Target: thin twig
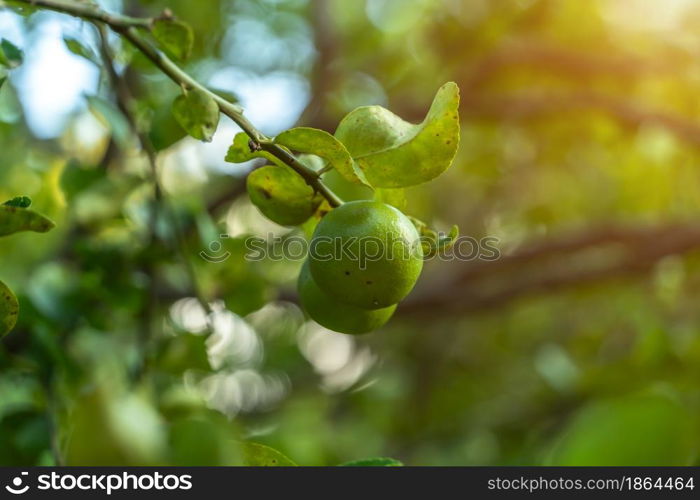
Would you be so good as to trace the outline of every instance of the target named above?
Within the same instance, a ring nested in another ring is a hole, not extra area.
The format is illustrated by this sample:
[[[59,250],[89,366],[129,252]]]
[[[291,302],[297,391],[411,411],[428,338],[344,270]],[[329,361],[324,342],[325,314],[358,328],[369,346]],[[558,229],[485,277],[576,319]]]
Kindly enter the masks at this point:
[[[122,36],[141,52],[175,83],[185,88],[195,88],[207,94],[218,105],[220,112],[231,118],[255,143],[278,158],[295,171],[317,192],[324,196],[332,207],[342,205],[342,200],[329,188],[322,181],[317,173],[299,161],[288,151],[273,142],[253,125],[243,114],[242,108],[208,89],[184,71],[161,51],[156,48],[139,33],[138,28],[150,28],[154,20],[150,18],[136,18],[108,13],[94,5],[54,0],[13,0],[13,2],[35,6],[89,20],[103,23]]]

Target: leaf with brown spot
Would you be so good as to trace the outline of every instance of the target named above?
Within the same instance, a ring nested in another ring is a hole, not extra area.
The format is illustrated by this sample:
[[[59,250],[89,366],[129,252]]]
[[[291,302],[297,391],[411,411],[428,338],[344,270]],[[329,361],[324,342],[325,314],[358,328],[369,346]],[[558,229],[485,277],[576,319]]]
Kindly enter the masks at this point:
[[[217,128],[219,120],[219,107],[212,97],[203,91],[198,89],[191,89],[185,94],[178,96],[174,101],[172,107],[172,112],[176,120],[180,125],[188,134],[196,139],[206,142],[210,142]]]
[[[335,137],[343,143],[371,185],[377,188],[398,188],[412,186],[426,182],[442,174],[451,164],[458,148],[460,128],[457,111],[459,104],[459,89],[455,83],[449,81],[438,90],[426,118],[419,124],[409,123],[381,106],[366,106],[355,109],[342,120],[335,133]]]
[[[239,132],[234,138],[232,145],[228,149],[225,159],[225,161],[232,163],[243,163],[258,158],[264,158],[270,162],[280,166],[284,166],[284,164],[272,154],[262,150],[251,150],[249,136],[244,132]]]
[[[19,310],[19,304],[15,295],[1,280],[0,283],[0,338],[10,332],[14,327],[17,321]]]
[[[181,21],[167,18],[157,19],[153,22],[152,32],[154,37],[162,48],[170,55],[181,61],[186,60],[191,54],[194,43],[194,36],[193,31],[189,25]]]
[[[270,467],[274,467],[297,466],[297,464],[280,452],[270,447],[260,444],[252,442],[245,442],[242,447],[245,466]]]
[[[265,216],[274,222],[286,226],[294,226],[302,224],[312,216],[322,201],[322,197],[311,188],[300,175],[287,166],[267,165],[255,170],[248,175],[247,182],[247,190],[251,200]]]
[[[4,205],[0,205],[0,236],[5,236],[23,231],[30,231],[42,233],[49,231],[55,227],[54,222],[42,215],[32,210],[18,206]]]
[[[370,186],[362,170],[356,165],[345,146],[336,138],[330,134],[322,130],[306,127],[299,127],[284,131],[275,138],[275,142],[297,152],[319,156],[328,161],[331,166],[337,170],[339,174],[349,181]]]

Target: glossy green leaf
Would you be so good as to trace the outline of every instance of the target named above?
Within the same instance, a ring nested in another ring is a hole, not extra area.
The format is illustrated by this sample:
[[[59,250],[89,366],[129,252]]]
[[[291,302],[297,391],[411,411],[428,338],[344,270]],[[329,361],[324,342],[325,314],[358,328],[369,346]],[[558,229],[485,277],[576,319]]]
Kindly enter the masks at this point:
[[[452,247],[459,236],[459,227],[456,225],[452,225],[450,232],[446,235],[441,236],[438,240],[438,244],[439,248],[443,250],[448,249]]]
[[[19,196],[11,199],[3,203],[3,205],[24,208],[28,208],[32,203],[31,199],[27,196]]]
[[[42,233],[46,232],[55,227],[54,223],[44,216],[32,210],[15,206],[0,205],[0,236],[6,236],[17,232],[26,231],[32,231]]]
[[[219,119],[219,108],[215,101],[206,92],[196,89],[191,89],[185,94],[178,96],[173,103],[172,111],[177,121],[188,134],[195,138],[206,142],[210,142],[216,130]]]
[[[251,200],[267,218],[281,225],[290,226],[302,224],[313,215],[322,200],[321,196],[315,193],[302,177],[290,168],[285,166],[268,165],[255,170],[248,175],[247,182],[247,190]]]
[[[9,68],[14,68],[20,65],[23,60],[23,51],[7,40],[3,38],[0,42],[0,64],[1,64]]]
[[[101,63],[96,53],[77,39],[70,37],[64,37],[63,39],[64,43],[70,52],[98,65]]]
[[[164,51],[175,58],[181,60],[185,60],[190,56],[194,42],[194,35],[191,27],[187,24],[181,21],[170,19],[156,19],[153,24],[152,31],[154,37]]]
[[[173,118],[169,106],[159,104],[151,114],[148,133],[149,138],[154,148],[158,151],[166,149],[182,139],[182,138],[188,135],[179,124]]]
[[[316,172],[320,171],[329,164],[321,157],[316,155],[304,153],[297,155],[297,159],[302,163],[308,167]]]
[[[398,460],[392,458],[384,457],[372,457],[374,458],[369,458],[346,462],[339,465],[341,466],[366,467],[382,467],[403,466],[404,464]]]
[[[10,332],[16,324],[19,311],[19,305],[16,297],[12,291],[0,280],[0,338]]]
[[[283,132],[275,138],[275,142],[297,152],[316,155],[325,159],[346,179],[352,182],[369,185],[362,170],[356,165],[345,146],[329,133],[319,129],[304,127],[298,127]]]
[[[374,199],[390,205],[402,211],[407,207],[407,202],[405,190],[401,188],[379,188],[375,190]]]
[[[239,132],[234,138],[232,145],[228,149],[225,159],[225,161],[232,163],[243,163],[258,158],[263,158],[271,162],[284,167],[284,164],[270,153],[262,150],[252,150],[251,148],[249,136],[243,132]]]
[[[454,244],[459,236],[459,229],[457,225],[453,225],[449,233],[448,234],[440,233],[433,231],[428,238],[422,241],[424,254],[424,258],[428,259],[440,253],[450,249]],[[428,246],[426,249],[426,242]]]
[[[388,110],[380,106],[369,106],[357,108],[346,116],[338,126],[335,135],[345,146],[364,173],[370,184],[375,187],[399,188],[420,184],[438,176],[450,166],[458,148],[459,138],[459,118],[458,114],[459,90],[455,83],[449,82],[439,89],[425,119],[419,124],[408,123]]]
[[[275,467],[296,466],[297,464],[280,452],[270,447],[261,444],[250,442],[243,443],[243,453],[244,463],[246,466],[269,467]]]
[[[0,88],[1,90],[7,80],[7,78],[6,76],[2,76],[1,78],[0,76]]]
[[[453,225],[448,234],[441,233],[431,228],[424,222],[416,218],[408,216],[420,234],[422,248],[423,248],[424,259],[428,259],[433,257],[437,254],[445,251],[452,247],[459,236],[459,229],[457,225]]]

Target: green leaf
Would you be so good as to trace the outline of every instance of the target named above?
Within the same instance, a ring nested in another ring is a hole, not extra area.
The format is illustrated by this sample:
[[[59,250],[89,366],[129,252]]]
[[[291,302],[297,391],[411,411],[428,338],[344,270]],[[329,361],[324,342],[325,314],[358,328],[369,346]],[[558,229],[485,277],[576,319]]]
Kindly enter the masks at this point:
[[[219,108],[215,101],[206,93],[198,89],[192,89],[179,96],[173,101],[172,111],[177,121],[188,134],[195,138],[206,142],[210,142],[216,130],[219,119]]]
[[[297,466],[297,464],[280,452],[270,447],[260,444],[252,442],[247,442],[242,445],[243,453],[244,465],[248,466],[267,467],[274,467]]]
[[[187,24],[181,21],[170,19],[156,19],[153,24],[152,31],[154,37],[165,52],[179,60],[184,61],[190,56],[194,42],[194,35],[191,27]]]
[[[325,159],[346,179],[352,182],[369,185],[362,170],[356,165],[345,146],[329,133],[319,129],[304,127],[298,127],[283,132],[276,137],[274,142],[297,152],[316,155]]]
[[[225,161],[233,163],[243,163],[258,158],[263,158],[280,166],[285,166],[282,162],[273,155],[263,150],[251,150],[249,135],[243,132],[239,132],[234,138],[232,145],[228,149],[225,159]]]
[[[4,84],[7,80],[7,76],[2,76],[4,77],[0,77],[0,88],[1,90],[4,85]]]
[[[3,203],[3,205],[24,208],[28,208],[32,202],[30,198],[26,196],[18,196],[7,201]]]
[[[19,306],[17,299],[13,292],[0,280],[0,338],[7,334],[13,329],[17,321]]]
[[[41,9],[32,5],[24,4],[15,4],[14,2],[10,4],[6,3],[3,4],[3,8],[6,8],[10,11],[26,18],[27,17],[39,11]]]
[[[156,150],[159,151],[164,150],[182,139],[187,134],[179,124],[173,119],[169,106],[158,105],[153,112],[151,116],[148,131],[149,138]]]
[[[459,229],[457,225],[453,225],[449,233],[446,235],[431,228],[424,222],[416,218],[408,216],[420,234],[420,238],[425,260],[433,257],[437,254],[445,251],[452,247],[459,236]]]
[[[340,466],[367,467],[382,467],[403,466],[404,464],[398,460],[392,458],[384,457],[372,457],[374,458],[358,459],[360,460],[351,461],[340,464]]]
[[[11,69],[20,65],[23,60],[23,52],[8,40],[3,38],[0,42],[0,63]]]
[[[0,205],[0,236],[6,236],[17,232],[26,231],[32,231],[42,233],[46,232],[55,227],[54,223],[43,215],[37,213],[32,210],[15,206]]]
[[[97,65],[101,65],[98,57],[93,50],[86,46],[79,40],[71,37],[64,37],[63,39],[64,43],[70,52],[74,54],[84,58],[93,63]]]
[[[319,156],[311,154],[300,154],[296,156],[298,160],[312,170],[318,172],[327,166],[327,162]]]
[[[407,201],[404,188],[379,188],[375,190],[375,200],[388,204],[404,212],[407,204]]]
[[[441,236],[438,241],[441,248],[443,249],[447,249],[451,248],[454,243],[459,235],[459,228],[457,225],[453,225],[449,233],[445,236]]]
[[[247,190],[251,200],[267,218],[281,225],[290,226],[300,225],[312,216],[322,201],[322,197],[316,193],[304,180],[300,175],[287,166],[267,165],[255,170],[248,175],[247,182]]]
[[[458,148],[459,138],[459,118],[458,114],[459,90],[456,83],[450,82],[439,88],[424,122],[416,125],[407,122],[381,106],[368,106],[355,109],[342,120],[337,129],[335,135],[345,146],[364,173],[370,184],[375,187],[397,188],[420,184],[438,176],[450,166]]]

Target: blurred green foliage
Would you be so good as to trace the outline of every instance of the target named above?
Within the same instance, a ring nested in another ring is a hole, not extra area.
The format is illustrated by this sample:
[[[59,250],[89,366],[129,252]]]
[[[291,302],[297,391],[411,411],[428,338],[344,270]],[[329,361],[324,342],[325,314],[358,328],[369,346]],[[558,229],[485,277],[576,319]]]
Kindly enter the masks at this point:
[[[41,28],[59,19],[68,48],[87,64],[98,53],[95,34],[65,16],[8,8],[1,19],[21,27],[21,38],[3,44],[0,60],[13,67],[0,91],[0,199],[30,195],[33,208],[57,224],[48,234],[24,232],[0,239],[0,279],[17,294],[21,310],[16,328],[0,341],[0,465],[153,464],[202,465],[251,463],[247,441],[274,448],[300,465],[332,465],[372,456],[390,456],[411,465],[567,464],[697,465],[700,406],[700,296],[698,203],[700,199],[700,109],[697,104],[700,9],[692,2],[521,0],[291,0],[123,1],[123,12],[136,16],[159,16],[166,7],[193,28],[194,42],[184,67],[201,81],[239,98],[246,109],[271,98],[262,128],[271,135],[297,124],[334,132],[341,118],[357,106],[380,105],[415,124],[421,121],[441,83],[455,80],[461,88],[462,141],[452,168],[434,182],[405,189],[405,212],[443,230],[456,222],[464,235],[497,237],[501,258],[494,261],[430,261],[416,290],[384,329],[358,338],[331,333],[306,320],[297,305],[293,287],[302,259],[246,260],[245,237],[286,237],[305,232],[269,223],[249,201],[244,177],[252,165],[225,164],[223,157],[238,130],[223,118],[210,145],[188,139],[169,109],[180,90],[126,43],[114,38],[119,71],[137,98],[136,115],[156,147],[164,198],[154,216],[154,188],[150,170],[117,107],[107,76],[103,74],[95,94],[79,104],[56,138],[39,138],[26,119],[20,76],[46,33]],[[330,184],[346,199],[367,198],[367,189],[337,176]],[[264,92],[269,87],[295,88],[281,105]],[[197,295],[212,305],[210,317],[202,310]]]

